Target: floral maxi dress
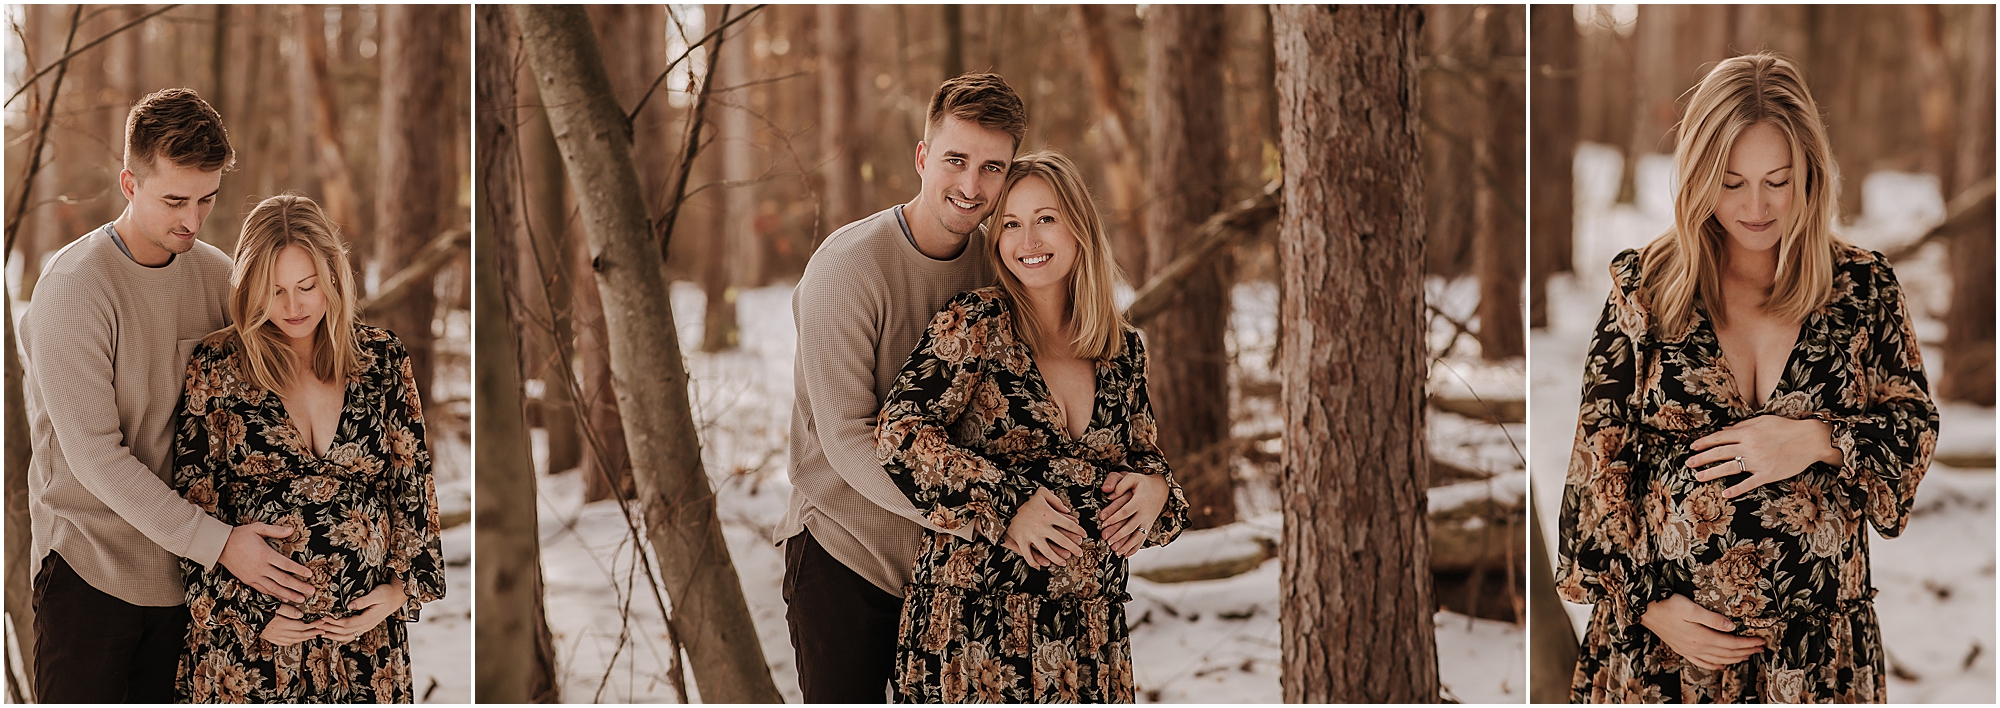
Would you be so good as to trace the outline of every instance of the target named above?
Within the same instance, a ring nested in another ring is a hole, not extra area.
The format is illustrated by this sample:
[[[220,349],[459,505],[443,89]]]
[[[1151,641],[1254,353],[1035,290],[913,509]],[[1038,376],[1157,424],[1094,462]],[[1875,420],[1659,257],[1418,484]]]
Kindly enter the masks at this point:
[[[1612,261],[1613,288],[1587,357],[1579,425],[1563,492],[1558,590],[1567,601],[1594,604],[1571,687],[1574,702],[1885,702],[1884,654],[1875,613],[1865,525],[1872,524],[1884,538],[1900,535],[1936,443],[1937,413],[1928,396],[1917,341],[1895,276],[1881,255],[1842,245],[1836,256],[1833,301],[1805,318],[1780,380],[1764,406],[1754,408],[1743,399],[1704,310],[1699,309],[1685,331],[1656,337],[1651,316],[1639,297],[1640,255],[1629,249]],[[1826,421],[1842,464],[1813,463],[1796,477],[1761,486],[1730,501],[1721,495],[1741,474],[1699,483],[1684,463],[1693,454],[1690,443],[1719,429],[1762,415]],[[1677,594],[1734,620],[1737,634],[1765,639],[1769,648],[1743,661],[1711,672],[1686,661],[1639,622],[1649,604]]]
[[[415,622],[419,606],[445,594],[436,502],[420,404],[408,353],[388,331],[356,324],[361,366],[349,375],[335,437],[324,458],[310,450],[278,396],[249,382],[242,374],[239,345],[234,333],[213,334],[193,352],[177,421],[173,481],[185,498],[232,526],[260,522],[293,528],[293,535],[271,541],[278,551],[311,569],[317,592],[300,605],[307,621],[349,615],[348,603],[399,577],[410,600],[401,610],[348,644],[315,638],[289,647],[276,646],[258,636],[275,615],[279,601],[240,582],[220,563],[207,569],[184,559],[191,626],[176,685],[184,701],[197,702],[413,703],[405,622]]]
[[[934,319],[885,400],[877,429],[878,455],[897,484],[936,526],[956,533],[931,532],[905,593],[896,656],[895,696],[899,702],[1132,702],[1134,692],[1125,614],[1127,562],[1104,542],[1094,515],[1109,502],[1101,487],[1110,471],[1166,475],[1170,494],[1145,543],[1161,545],[1175,538],[1187,522],[1187,504],[1159,449],[1146,391],[1144,351],[1138,332],[1126,327],[1123,352],[1096,365],[1094,409],[1085,435],[1073,439],[1030,355],[1011,324],[1008,295],[991,286],[954,297]],[[1000,545],[1014,513],[1039,487],[1046,487],[1072,506],[1087,534],[1083,553],[1060,567],[1031,568],[1022,557]]]

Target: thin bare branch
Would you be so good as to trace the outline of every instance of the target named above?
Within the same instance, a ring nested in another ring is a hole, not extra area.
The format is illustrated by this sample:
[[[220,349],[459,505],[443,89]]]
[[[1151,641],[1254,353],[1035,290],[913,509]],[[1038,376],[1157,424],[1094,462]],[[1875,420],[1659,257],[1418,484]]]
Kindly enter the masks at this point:
[[[25,166],[21,186],[15,205],[7,220],[4,248],[0,253],[11,253],[35,178],[42,166],[42,153],[47,141],[48,133],[63,82],[67,74],[68,62],[75,36],[81,22],[82,6],[78,4],[73,11],[71,25],[65,43],[65,55],[55,63],[56,72],[42,116],[35,128],[35,142]]]
[[[60,66],[65,66],[71,58],[98,45],[114,36],[143,22],[180,6],[179,4],[170,4],[126,23],[83,45],[71,50],[66,43],[64,54],[26,79],[20,87],[12,94],[0,106],[10,105],[23,92],[29,88],[48,72]],[[74,26],[74,22],[71,34],[72,41],[74,36]]]

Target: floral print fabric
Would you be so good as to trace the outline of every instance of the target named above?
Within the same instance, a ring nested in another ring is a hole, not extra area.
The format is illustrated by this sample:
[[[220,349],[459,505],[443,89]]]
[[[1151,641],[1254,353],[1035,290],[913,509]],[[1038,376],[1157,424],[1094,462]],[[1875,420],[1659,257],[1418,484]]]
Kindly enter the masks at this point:
[[[413,701],[405,621],[415,621],[420,604],[444,596],[436,501],[419,400],[408,353],[387,330],[356,325],[361,367],[349,376],[335,437],[324,459],[310,450],[277,395],[250,383],[240,374],[238,341],[234,335],[212,335],[192,355],[176,425],[174,484],[184,497],[228,524],[260,522],[293,528],[293,535],[272,541],[278,551],[311,569],[317,592],[300,605],[307,621],[349,615],[348,603],[399,577],[410,600],[404,608],[348,644],[318,638],[288,647],[277,647],[258,636],[275,615],[278,601],[238,581],[221,563],[207,569],[184,559],[191,623],[177,684],[184,700],[194,702],[274,702],[405,703]]]
[[[1781,380],[1765,405],[1754,408],[1742,398],[1705,313],[1699,309],[1685,332],[1655,338],[1651,318],[1638,296],[1640,254],[1627,250],[1612,261],[1614,285],[1587,356],[1579,426],[1564,487],[1558,588],[1565,600],[1596,605],[1581,647],[1571,695],[1578,702],[1884,702],[1884,659],[1874,608],[1864,521],[1886,538],[1900,534],[1935,446],[1937,423],[1913,329],[1897,281],[1881,255],[1844,246],[1836,265],[1833,302],[1805,318]],[[1827,421],[1843,464],[1814,463],[1800,474],[1727,501],[1721,492],[1744,478],[1740,474],[1700,483],[1684,462],[1694,454],[1689,444],[1717,429],[1762,415]],[[1638,622],[1649,604],[1676,594],[1736,620],[1736,634],[1765,638],[1770,649],[1742,662],[1710,672],[1688,663]]]
[[[898,637],[895,695],[899,702],[1132,702],[1134,691],[1125,613],[1127,562],[1103,541],[1095,516],[1109,501],[1100,487],[1111,470],[1167,476],[1169,500],[1147,536],[1146,545],[1167,544],[1187,522],[1187,504],[1158,447],[1146,389],[1144,347],[1136,330],[1128,329],[1122,354],[1096,364],[1096,393],[1089,426],[1081,438],[1069,438],[1062,414],[1010,322],[1008,295],[992,287],[959,294],[935,317],[884,402],[877,431],[878,454],[890,476],[932,522],[947,530],[970,530],[970,538],[932,531],[906,590]],[[1048,488],[1075,509],[1087,534],[1083,554],[1058,567],[1035,569],[1001,544],[1009,521],[1039,486]]]

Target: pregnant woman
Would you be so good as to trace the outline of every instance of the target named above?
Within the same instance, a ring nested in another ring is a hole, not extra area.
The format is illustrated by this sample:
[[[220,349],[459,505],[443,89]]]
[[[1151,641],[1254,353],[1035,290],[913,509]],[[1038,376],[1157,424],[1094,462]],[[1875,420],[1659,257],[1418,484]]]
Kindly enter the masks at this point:
[[[987,232],[999,285],[957,295],[934,319],[883,404],[877,431],[878,453],[891,477],[942,532],[931,532],[905,594],[897,647],[895,689],[898,702],[1132,702],[1133,682],[1124,609],[1128,556],[1142,547],[1170,542],[1187,522],[1187,504],[1155,442],[1156,431],[1146,392],[1145,358],[1139,333],[1122,322],[1112,300],[1115,260],[1077,168],[1061,155],[1044,150],[1015,160]]]
[[[260,522],[289,527],[295,532],[275,544],[280,552],[311,569],[315,593],[298,605],[284,604],[245,585],[220,566],[207,570],[184,560],[191,624],[178,682],[182,699],[194,702],[299,702],[378,703],[413,702],[405,622],[416,621],[419,605],[444,595],[435,499],[419,401],[408,354],[391,332],[356,323],[352,275],[344,247],[317,203],[288,195],[265,199],[247,217],[236,249],[229,308],[232,325],[207,337],[192,354],[176,426],[174,483],[183,496],[229,524]]]
[[[1570,602],[1595,604],[1571,686],[1577,702],[1885,702],[1884,654],[1872,599],[1866,524],[1887,538],[1900,534],[1935,445],[1937,421],[1902,292],[1884,257],[1849,245],[1831,233],[1835,173],[1818,110],[1791,61],[1762,52],[1722,61],[1696,87],[1676,139],[1675,227],[1643,249],[1623,252],[1611,264],[1614,285],[1588,354],[1579,427],[1564,490],[1559,591]]]

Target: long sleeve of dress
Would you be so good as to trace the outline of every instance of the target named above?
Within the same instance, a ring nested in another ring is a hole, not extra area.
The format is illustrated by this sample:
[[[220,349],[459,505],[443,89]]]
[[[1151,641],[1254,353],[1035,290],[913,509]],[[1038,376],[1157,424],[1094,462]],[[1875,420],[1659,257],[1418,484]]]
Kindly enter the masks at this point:
[[[1169,498],[1147,536],[1144,546],[1164,545],[1175,539],[1187,525],[1189,508],[1182,488],[1173,477],[1165,457],[1157,445],[1157,426],[1151,410],[1146,377],[1147,362],[1141,339],[1136,334],[1127,338],[1135,374],[1128,394],[1130,419],[1127,428],[1127,463],[1133,472],[1163,475],[1169,486]]]
[[[961,295],[951,301],[936,315],[901,372],[883,404],[876,433],[877,455],[885,470],[927,519],[943,530],[962,533],[962,529],[1000,544],[1016,510],[1036,491],[1028,476],[1004,471],[979,454],[952,443],[947,429],[963,415],[983,380],[982,367],[986,359],[991,317],[1005,317],[1005,311],[994,303]],[[1084,466],[1084,470],[1064,469],[1071,474],[1089,474],[1087,462],[1065,458],[1048,464]]]
[[[1878,253],[1873,267],[1874,309],[1867,315],[1871,321],[1858,329],[1855,343],[1861,370],[1852,379],[1860,391],[1842,393],[1864,400],[1865,412],[1859,415],[1827,418],[1832,427],[1832,442],[1844,460],[1838,476],[1875,528],[1885,537],[1896,537],[1906,526],[1917,488],[1930,463],[1937,441],[1938,411],[1926,392],[1928,387],[1915,334],[1899,284],[1886,262]]]
[[[391,516],[389,567],[401,580],[408,600],[401,612],[406,621],[416,621],[421,604],[442,598],[446,592],[438,527],[438,508],[420,400],[408,352],[397,341],[388,348],[395,370],[399,372],[385,397],[386,439],[390,454],[387,492]]]
[[[203,368],[203,362],[214,360],[198,349],[190,361],[184,384],[184,394],[176,412],[172,468],[174,489],[187,501],[212,517],[223,519],[217,487],[222,467],[233,463],[229,458],[232,439],[241,439],[246,433],[241,420],[215,404],[220,394],[213,373]],[[199,560],[182,559],[187,601],[195,631],[204,632],[235,628],[264,628],[272,618],[279,601],[240,582],[219,562],[204,566]],[[224,523],[242,523],[240,519],[224,519]],[[256,638],[252,637],[239,638],[247,643]]]
[[[1559,593],[1569,602],[1610,605],[1615,626],[1621,633],[1637,623],[1649,603],[1671,596],[1671,590],[1652,567],[1638,500],[1646,482],[1643,474],[1635,478],[1637,436],[1635,404],[1640,350],[1633,333],[1644,337],[1645,319],[1625,285],[1636,267],[1636,255],[1629,252],[1613,263],[1615,286],[1597,326],[1586,361],[1578,427],[1565,482],[1560,520],[1560,558],[1556,576]]]

